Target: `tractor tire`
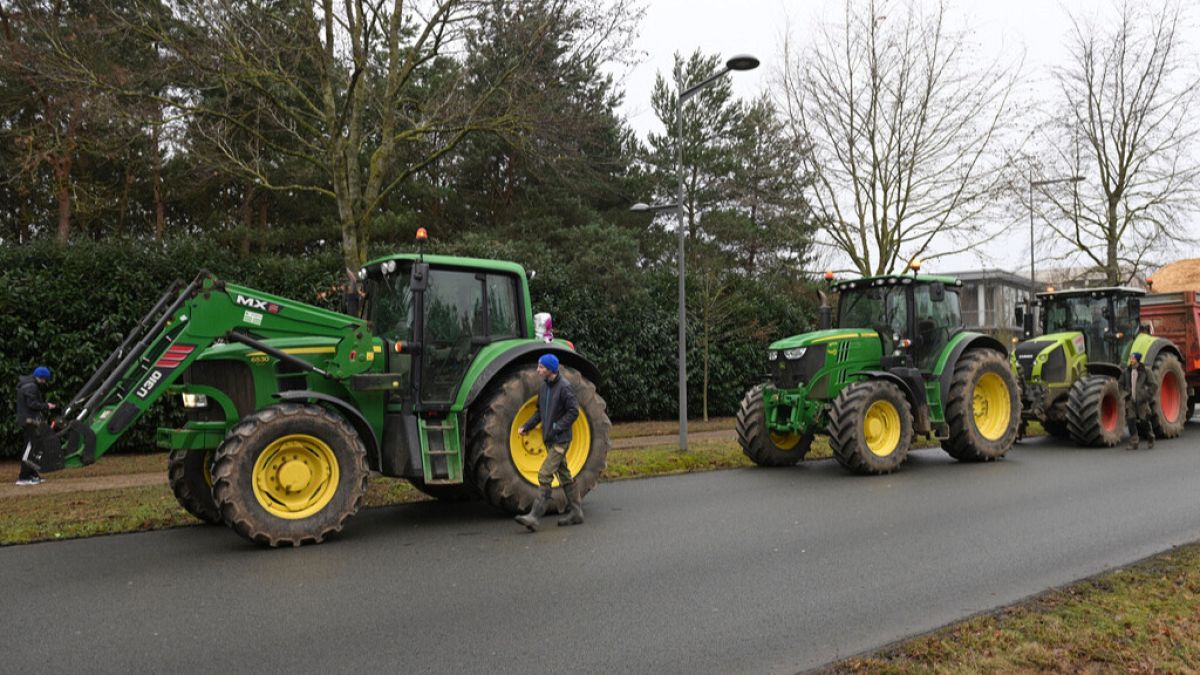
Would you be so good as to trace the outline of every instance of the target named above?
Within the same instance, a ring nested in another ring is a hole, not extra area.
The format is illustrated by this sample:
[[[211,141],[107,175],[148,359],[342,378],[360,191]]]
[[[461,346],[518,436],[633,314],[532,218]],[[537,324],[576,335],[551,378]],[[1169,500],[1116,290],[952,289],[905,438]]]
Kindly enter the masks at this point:
[[[175,449],[168,455],[168,478],[170,487],[180,505],[189,513],[207,524],[222,524],[221,514],[212,495],[212,478],[211,469],[216,450],[193,450]]]
[[[947,402],[943,401],[946,420],[949,426],[949,438],[941,441],[942,449],[955,459],[965,462],[982,462],[993,461],[1004,456],[1016,441],[1020,420],[1020,402],[1019,385],[1008,361],[1000,353],[990,350],[972,350],[963,354],[955,365]]]
[[[1186,377],[1181,363],[1176,355],[1163,350],[1155,359],[1152,370],[1158,386],[1158,400],[1151,418],[1153,432],[1157,438],[1176,438],[1182,433],[1184,425],[1189,417],[1187,403],[1188,399]]]
[[[539,491],[537,473],[546,454],[539,427],[522,436],[516,432],[532,416],[542,381],[532,363],[501,376],[472,408],[468,428],[467,469],[476,489],[489,504],[506,513],[515,514],[528,512]],[[568,465],[581,497],[587,494],[597,483],[606,465],[611,424],[606,412],[606,403],[597,393],[595,386],[576,370],[563,366],[559,373],[573,385],[580,413],[572,427],[573,440],[567,451]],[[567,498],[555,477],[549,512],[564,512]]]
[[[225,523],[243,537],[270,546],[315,544],[342,530],[345,522],[361,508],[367,491],[368,470],[364,445],[355,430],[341,417],[319,406],[288,403],[267,407],[249,415],[232,428],[217,451],[213,472],[213,495]]]
[[[1080,445],[1092,447],[1113,447],[1119,443],[1125,431],[1125,412],[1123,400],[1116,378],[1104,375],[1093,375],[1076,380],[1069,393],[1067,412],[1068,427],[1075,442]]]
[[[428,485],[420,478],[409,478],[408,481],[420,492],[439,501],[451,503],[458,503],[476,500],[480,497],[474,485],[469,483],[444,485],[440,484]]]
[[[889,382],[873,380],[850,384],[843,389],[830,405],[828,434],[834,457],[843,468],[858,474],[875,475],[892,473],[905,461],[913,439],[911,406],[899,387]]]
[[[813,434],[794,434],[780,435],[769,431],[766,426],[765,407],[763,396],[764,385],[757,385],[747,392],[740,404],[736,419],[736,426],[738,441],[745,455],[758,466],[770,467],[793,466],[803,459],[812,446]]]
[[[1071,434],[1066,420],[1043,420],[1041,424],[1046,433],[1056,439],[1063,440],[1071,439]]]

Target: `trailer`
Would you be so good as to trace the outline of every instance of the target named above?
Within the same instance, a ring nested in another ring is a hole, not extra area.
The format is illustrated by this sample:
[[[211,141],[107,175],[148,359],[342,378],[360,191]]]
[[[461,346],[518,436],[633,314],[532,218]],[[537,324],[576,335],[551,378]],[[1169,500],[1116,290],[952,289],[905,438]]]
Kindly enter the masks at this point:
[[[1181,352],[1187,386],[1187,397],[1186,420],[1192,419],[1197,401],[1197,392],[1200,388],[1200,296],[1200,291],[1193,290],[1150,294],[1141,299],[1140,320],[1153,335],[1165,338],[1177,345]]]

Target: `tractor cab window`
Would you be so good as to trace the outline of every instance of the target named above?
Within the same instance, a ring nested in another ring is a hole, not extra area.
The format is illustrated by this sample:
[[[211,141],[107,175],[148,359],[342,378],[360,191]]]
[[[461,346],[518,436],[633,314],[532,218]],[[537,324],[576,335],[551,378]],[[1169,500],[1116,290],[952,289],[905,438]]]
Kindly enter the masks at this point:
[[[960,300],[957,290],[946,288],[941,301],[935,301],[930,284],[922,284],[914,287],[914,323],[912,339],[915,366],[924,371],[932,371],[939,356],[954,334],[962,328]]]
[[[879,333],[884,354],[890,354],[895,348],[896,336],[903,336],[907,330],[908,318],[907,287],[890,285],[888,286],[873,286],[860,289],[851,289],[843,291],[839,302],[839,328],[854,328],[872,329]]]
[[[367,302],[368,316],[378,335],[392,341],[412,341],[413,312],[412,295],[409,289],[410,276],[409,269],[406,265],[392,274],[368,279],[367,284]]]
[[[1110,299],[1103,296],[1079,295],[1074,296],[1050,298],[1045,300],[1045,333],[1050,334],[1064,332],[1079,332],[1083,334],[1087,354],[1090,361],[1112,363],[1116,362],[1111,338],[1109,336],[1114,333],[1112,320],[1112,307]]]
[[[487,335],[493,339],[519,337],[520,333],[520,326],[517,318],[520,314],[517,307],[516,279],[509,275],[487,274],[488,330]]]
[[[425,340],[422,400],[430,402],[449,402],[470,363],[473,351],[472,337],[483,334],[484,322],[483,285],[475,272],[440,269],[430,270],[428,289],[425,296]]]

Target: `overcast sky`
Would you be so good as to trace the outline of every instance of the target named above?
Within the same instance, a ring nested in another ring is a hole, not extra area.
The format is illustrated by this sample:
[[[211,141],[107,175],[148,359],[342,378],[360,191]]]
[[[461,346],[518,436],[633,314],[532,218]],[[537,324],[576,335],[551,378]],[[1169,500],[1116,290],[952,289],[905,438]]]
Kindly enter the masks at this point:
[[[759,58],[763,64],[755,71],[732,73],[735,94],[748,99],[769,88],[778,69],[784,35],[790,30],[796,45],[807,42],[815,25],[838,22],[843,8],[842,1],[810,0],[647,0],[647,11],[636,46],[644,58],[640,65],[623,74],[624,103],[622,113],[643,140],[649,131],[662,131],[649,102],[656,75],[670,71],[674,52],[689,54],[699,47],[703,52],[720,54],[724,58],[746,52]],[[1084,16],[1113,6],[1106,0],[948,0],[956,25],[970,28],[986,59],[1000,55],[1022,60],[1022,77],[1016,93],[1021,98],[1048,97],[1053,94],[1049,68],[1066,61],[1069,56],[1063,44],[1071,27],[1068,11]],[[1027,229],[976,254],[938,260],[938,272],[984,267],[1008,268],[1019,273],[1028,270],[1029,248]],[[1193,249],[1184,255],[1200,257],[1200,249]],[[1195,45],[1190,29],[1183,37]],[[1194,234],[1200,237],[1200,225],[1193,224]]]

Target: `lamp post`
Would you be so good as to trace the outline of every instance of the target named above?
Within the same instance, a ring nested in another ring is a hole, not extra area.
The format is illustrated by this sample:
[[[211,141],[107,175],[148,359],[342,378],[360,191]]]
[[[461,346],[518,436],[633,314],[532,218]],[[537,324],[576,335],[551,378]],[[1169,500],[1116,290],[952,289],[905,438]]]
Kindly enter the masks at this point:
[[[1040,180],[1034,180],[1032,167],[1031,167],[1029,181],[1030,238],[1031,245],[1030,256],[1030,266],[1031,272],[1030,282],[1029,309],[1032,313],[1034,297],[1036,293],[1035,266],[1034,216],[1033,193],[1034,187],[1040,187],[1063,183],[1077,183],[1084,180],[1083,176],[1077,176]]]
[[[677,101],[677,138],[676,159],[678,178],[678,191],[675,209],[678,215],[678,308],[679,312],[678,359],[679,405],[679,451],[687,451],[687,389],[685,277],[684,245],[686,228],[684,213],[684,191],[685,185],[682,156],[683,138],[683,104],[703,89],[731,71],[747,71],[757,68],[760,62],[756,57],[744,54],[735,56],[726,61],[725,67],[696,84],[685,88],[679,93]]]

